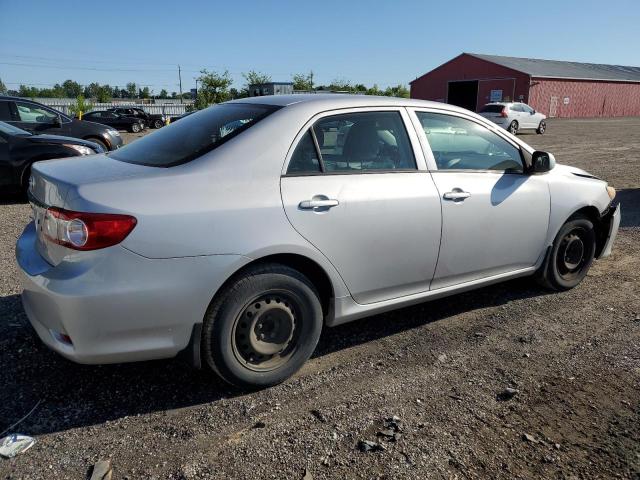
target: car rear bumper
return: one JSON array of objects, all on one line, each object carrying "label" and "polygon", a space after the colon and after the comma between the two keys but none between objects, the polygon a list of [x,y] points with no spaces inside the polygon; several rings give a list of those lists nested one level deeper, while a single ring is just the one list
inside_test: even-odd
[{"label": "car rear bumper", "polygon": [[241,255],[223,255],[162,259],[148,259],[119,246],[89,252],[80,260],[64,261],[54,267],[47,263],[35,249],[35,229],[32,222],[26,228],[16,244],[16,256],[21,272],[23,286],[22,301],[27,317],[41,339],[46,345],[63,356],[78,363],[115,363],[173,357],[188,345],[194,324],[201,322],[213,295],[229,275],[246,261]]}]

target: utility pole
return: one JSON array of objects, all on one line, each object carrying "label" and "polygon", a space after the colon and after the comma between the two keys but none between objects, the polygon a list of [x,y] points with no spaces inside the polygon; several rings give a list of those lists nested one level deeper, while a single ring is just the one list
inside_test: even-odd
[{"label": "utility pole", "polygon": [[311,70],[309,75],[310,83],[311,90],[313,90],[313,77],[314,75],[312,70]]},{"label": "utility pole", "polygon": [[181,79],[181,72],[180,65],[178,65],[179,84],[180,98],[180,102],[182,105],[183,101],[182,82]]}]

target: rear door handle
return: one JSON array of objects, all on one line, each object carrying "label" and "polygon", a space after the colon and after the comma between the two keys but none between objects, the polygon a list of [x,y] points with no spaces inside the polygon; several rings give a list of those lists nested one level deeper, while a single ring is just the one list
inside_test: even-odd
[{"label": "rear door handle", "polygon": [[457,201],[461,201],[471,196],[471,193],[462,190],[462,189],[458,188],[454,188],[452,192],[446,192],[443,196],[444,199]]},{"label": "rear door handle", "polygon": [[330,208],[339,205],[339,201],[336,199],[314,199],[310,200],[306,200],[299,203],[299,208],[304,209],[326,208]]}]

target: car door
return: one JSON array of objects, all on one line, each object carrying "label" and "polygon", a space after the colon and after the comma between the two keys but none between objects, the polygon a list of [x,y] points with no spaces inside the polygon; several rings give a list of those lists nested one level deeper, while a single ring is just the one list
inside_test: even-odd
[{"label": "car door", "polygon": [[414,113],[415,125],[426,149],[425,155],[441,199],[442,209],[442,237],[440,253],[431,289],[436,289],[529,268],[535,265],[543,252],[548,226],[550,210],[550,196],[545,176],[525,174],[520,147],[497,129],[490,128],[479,121],[461,114],[452,114],[416,109]]},{"label": "car door", "polygon": [[537,116],[532,108],[525,104],[520,104],[523,111],[523,127],[528,129],[537,128],[539,121],[537,121]]},{"label": "car door", "polygon": [[518,122],[519,128],[525,128],[524,121],[525,123],[524,113],[522,108],[519,103],[514,103],[510,105],[509,111],[509,115],[511,118],[511,120],[515,120]]},{"label": "car door", "polygon": [[406,128],[407,112],[403,109],[354,109],[346,111],[320,114],[304,127],[290,150],[281,179],[281,194],[286,215],[294,228],[330,260],[342,277],[356,302],[366,304],[428,290],[436,265],[440,239],[441,212],[438,193],[425,165],[423,154],[418,145],[415,130]]},{"label": "car door", "polygon": [[[0,132],[0,185],[11,185],[14,181],[13,168],[10,156],[10,146],[11,136]],[[0,110],[2,107],[0,104]]]}]

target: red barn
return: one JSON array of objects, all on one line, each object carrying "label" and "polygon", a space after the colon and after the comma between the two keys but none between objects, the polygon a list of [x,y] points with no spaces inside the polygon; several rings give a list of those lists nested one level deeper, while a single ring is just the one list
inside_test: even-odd
[{"label": "red barn", "polygon": [[411,98],[440,101],[460,106],[473,111],[492,101],[521,101],[550,117],[597,117],[640,116],[640,67],[633,67],[547,60],[463,53],[411,82]]}]

